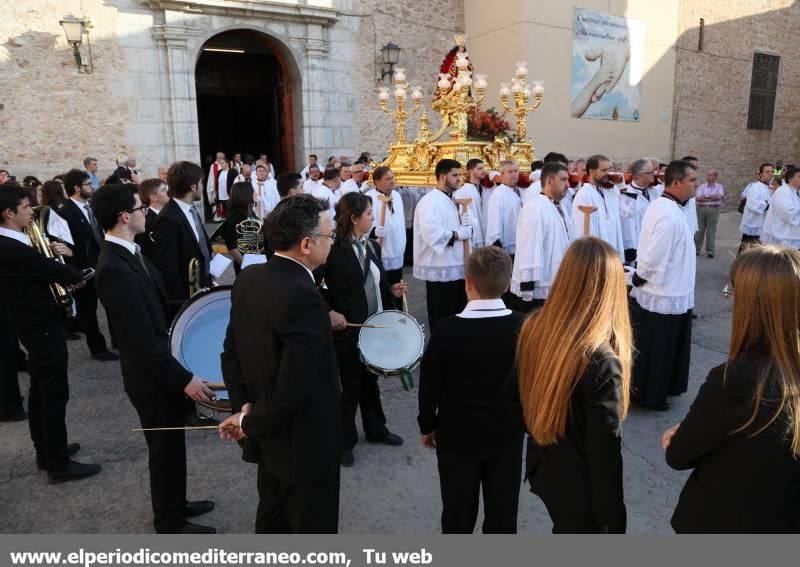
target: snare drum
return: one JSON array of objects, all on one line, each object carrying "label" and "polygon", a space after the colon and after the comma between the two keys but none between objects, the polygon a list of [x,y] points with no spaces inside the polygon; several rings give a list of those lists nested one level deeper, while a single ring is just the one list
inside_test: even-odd
[{"label": "snare drum", "polygon": [[[231,286],[217,286],[199,291],[184,304],[174,319],[169,332],[171,353],[188,371],[210,382],[223,382],[220,356],[223,350],[223,344],[230,316],[231,302]],[[231,412],[231,405],[227,390],[215,390],[216,399],[210,403],[196,402],[216,412]]]},{"label": "snare drum", "polygon": [[373,325],[386,328],[376,328],[362,327],[359,334],[358,347],[361,358],[367,368],[373,373],[380,376],[399,376],[405,371],[413,371],[417,366],[422,356],[424,348],[424,332],[422,327],[415,319],[405,312],[394,310],[386,310],[373,315],[365,321],[365,325]]}]

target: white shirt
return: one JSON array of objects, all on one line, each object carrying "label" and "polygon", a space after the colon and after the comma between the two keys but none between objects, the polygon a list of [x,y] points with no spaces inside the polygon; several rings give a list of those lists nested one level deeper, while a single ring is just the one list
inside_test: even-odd
[{"label": "white shirt", "polygon": [[761,239],[764,243],[780,244],[800,250],[800,192],[787,184],[783,184],[772,195],[769,209],[767,210],[762,232]]},{"label": "white shirt", "polygon": [[522,207],[522,199],[518,189],[502,184],[494,190],[488,210],[488,218],[486,232],[484,240],[486,244],[491,245],[498,241],[509,254],[514,255],[516,247],[516,233],[518,217]]},{"label": "white shirt", "polygon": [[305,193],[309,194],[313,194],[315,187],[322,184],[322,181],[320,180],[315,181],[309,178],[303,184],[303,188]]},{"label": "white shirt", "polygon": [[453,193],[454,199],[472,199],[471,203],[467,207],[475,222],[473,227],[472,248],[476,248],[484,245],[484,226],[482,222],[482,212],[481,196],[476,186],[470,183],[464,183],[464,185]]},{"label": "white shirt", "polygon": [[342,183],[338,191],[340,197],[348,193],[355,192],[362,192],[363,184],[360,186],[355,182],[353,178],[350,178]]},{"label": "white shirt", "polygon": [[105,235],[105,240],[113,243],[123,247],[127,250],[133,255],[135,255],[139,247],[136,243],[108,234]]},{"label": "white shirt", "polygon": [[81,201],[73,197],[69,198],[76,204],[83,214],[87,221],[91,224],[91,219],[89,215],[89,211],[86,209],[89,205],[88,201]]},{"label": "white shirt", "polygon": [[770,203],[772,196],[768,186],[760,181],[752,182],[745,190],[746,196],[746,202],[740,226],[740,232],[749,236],[760,236],[762,231],[766,215],[767,209]]},{"label": "white shirt", "polygon": [[[561,201],[562,208],[569,219],[571,219],[572,215],[572,205],[576,190],[568,186],[565,194]],[[573,237],[575,236],[573,230]]]},{"label": "white shirt", "polygon": [[228,174],[232,171],[229,169],[220,171],[218,178],[218,182],[217,199],[221,201],[225,201],[229,199],[228,191],[227,186],[227,180]]},{"label": "white shirt", "polygon": [[277,185],[275,181],[271,179],[260,181],[256,180],[251,182],[254,192],[259,193],[259,202],[256,208],[257,215],[260,212],[262,219],[267,217],[272,211],[280,200],[280,197],[277,190]]},{"label": "white shirt", "polygon": [[499,299],[481,299],[469,301],[467,305],[463,311],[457,315],[457,317],[467,319],[477,319],[507,316],[511,314],[511,310],[507,309],[503,300]]},{"label": "white shirt", "polygon": [[541,194],[531,200],[522,208],[517,228],[516,252],[514,260],[511,283],[511,292],[522,298],[521,283],[534,282],[533,298],[546,300],[567,249],[572,239],[572,227],[569,217],[561,214],[548,196]]},{"label": "white shirt", "polygon": [[694,307],[694,294],[696,271],[696,261],[694,239],[694,232],[689,225],[687,218],[680,205],[669,198],[660,197],[650,205],[643,220],[637,258],[637,274],[647,281],[642,286],[633,288],[630,295],[647,311],[668,315],[683,314]]},{"label": "white shirt", "polygon": [[522,204],[523,206],[533,199],[535,197],[542,193],[542,189],[541,180],[538,180],[533,183],[526,189],[522,193]]},{"label": "white shirt", "polygon": [[319,200],[323,200],[327,199],[329,207],[328,211],[333,222],[335,218],[335,208],[340,196],[337,191],[334,191],[328,186],[321,182],[312,189],[311,194]]},{"label": "white shirt", "polygon": [[590,216],[590,227],[589,234],[604,240],[613,246],[619,252],[620,256],[624,261],[624,249],[622,237],[621,219],[619,205],[620,194],[618,188],[604,189],[585,183],[574,197],[572,205],[572,216],[574,235],[583,237],[584,213],[579,210],[578,206],[591,206],[597,209]]},{"label": "white shirt", "polygon": [[154,212],[156,215],[160,214],[161,209],[159,209],[151,206],[150,205],[149,210]]},{"label": "white shirt", "polygon": [[174,201],[179,207],[184,214],[195,236],[196,240],[200,243],[200,239],[191,210],[194,206],[177,199],[173,199]]},{"label": "white shirt", "polygon": [[620,205],[623,245],[625,249],[638,249],[642,222],[645,214],[650,203],[645,195],[646,190],[639,188],[632,184],[630,184],[624,194],[620,193]]},{"label": "white shirt", "polygon": [[[379,267],[375,263],[374,261],[370,260],[370,271],[373,279],[375,292],[377,301],[376,303],[377,307],[376,313],[383,312],[383,307],[380,287],[381,275]],[[357,259],[359,258],[360,253],[359,246],[353,241],[352,247]],[[364,253],[367,254],[366,242],[365,244]],[[363,263],[359,261],[362,266],[362,272],[363,270]]]},{"label": "white shirt", "polygon": [[308,177],[309,165],[305,165],[301,172],[300,171],[301,178],[305,181]]},{"label": "white shirt", "polygon": [[19,232],[4,228],[5,227],[0,227],[0,236],[4,236],[15,240],[27,246],[30,246],[30,242],[27,235],[23,232]]},{"label": "white shirt", "polygon": [[312,281],[316,284],[312,271],[304,264],[295,259],[283,254],[279,252],[275,252],[273,256],[280,257],[291,261],[301,266],[305,269]]},{"label": "white shirt", "polygon": [[381,252],[384,270],[394,270],[402,268],[406,245],[406,232],[403,199],[398,192],[392,191],[390,195],[391,199],[392,211],[378,199],[379,193],[375,188],[365,194],[371,198],[374,216],[373,226],[380,226],[382,213],[385,206],[385,221],[384,226],[386,234],[383,240]]},{"label": "white shirt", "polygon": [[484,244],[486,241],[485,236],[488,223],[488,210],[491,196],[495,190],[494,186],[490,187],[483,187],[481,194],[481,222],[483,230],[484,240]]},{"label": "white shirt", "polygon": [[689,225],[693,232],[697,232],[699,229],[699,225],[697,215],[697,209],[696,200],[694,196],[688,200],[686,205],[683,209],[689,223]]},{"label": "white shirt", "polygon": [[447,246],[460,226],[460,216],[457,206],[446,193],[438,189],[432,189],[422,197],[415,209],[413,223],[413,251],[414,257],[413,274],[415,278],[426,281],[443,282],[460,280],[464,278],[464,254],[463,245],[458,241],[454,241],[452,245]]}]

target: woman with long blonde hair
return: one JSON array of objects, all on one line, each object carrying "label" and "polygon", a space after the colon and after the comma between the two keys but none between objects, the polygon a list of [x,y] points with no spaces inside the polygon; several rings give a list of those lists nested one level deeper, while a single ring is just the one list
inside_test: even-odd
[{"label": "woman with long blonde hair", "polygon": [[553,533],[625,533],[626,511],[623,497],[620,425],[627,412],[631,377],[632,339],[624,271],[616,250],[600,239],[588,237],[575,241],[567,251],[544,307],[527,320],[521,332],[517,349],[520,393],[525,421],[530,437],[528,443],[527,472],[532,491],[544,501],[553,522]]},{"label": "woman with long blonde hair", "polygon": [[730,270],[734,293],[733,320],[729,357],[725,363],[711,370],[684,420],[666,432],[662,439],[668,465],[679,470],[694,469],[683,490],[672,518],[672,527],[680,533],[797,533],[800,526],[800,251],[778,246],[754,246],[739,255]]}]

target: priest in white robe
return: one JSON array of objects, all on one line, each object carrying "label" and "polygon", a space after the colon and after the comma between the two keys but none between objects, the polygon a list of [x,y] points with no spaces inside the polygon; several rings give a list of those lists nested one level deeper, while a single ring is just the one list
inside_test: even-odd
[{"label": "priest in white robe", "polygon": [[516,162],[509,160],[500,163],[501,184],[494,190],[488,209],[488,218],[484,240],[486,245],[499,245],[513,257],[516,249],[516,235],[517,223],[522,206],[521,192],[518,186],[519,174],[519,168]]},{"label": "priest in white robe", "polygon": [[572,239],[572,225],[563,208],[561,202],[567,191],[569,179],[567,167],[557,161],[543,165],[540,180],[543,184],[542,192],[523,207],[518,221],[516,251],[514,258],[511,286],[511,292],[515,297],[513,309],[524,312],[528,312],[543,305],[548,295],[567,249]]},{"label": "priest in white robe", "polygon": [[592,207],[596,209],[590,216],[589,235],[603,239],[614,247],[620,255],[621,260],[624,260],[624,250],[619,200],[619,189],[615,187],[603,188],[609,181],[608,173],[611,166],[610,160],[603,155],[594,155],[587,160],[587,169],[590,180],[577,191],[572,203],[572,219],[575,236],[583,236],[585,213],[578,208],[582,206]]},{"label": "priest in white robe", "polygon": [[620,205],[623,243],[626,263],[631,264],[636,260],[637,252],[644,215],[651,202],[651,194],[648,190],[655,180],[655,170],[651,160],[645,159],[637,159],[631,165],[631,172],[632,176],[631,183],[621,192]]},{"label": "priest in white robe", "polygon": [[773,165],[769,163],[763,163],[759,169],[758,180],[750,184],[746,189],[746,201],[740,225],[740,231],[742,235],[740,251],[749,244],[758,243],[760,239],[766,217],[767,210],[770,205],[772,194],[769,184],[773,174]]},{"label": "priest in white robe", "polygon": [[[374,188],[365,193],[372,201],[374,237],[382,240],[381,249],[382,262],[388,282],[392,285],[401,281],[403,277],[403,267],[407,235],[403,200],[400,194],[394,190],[395,184],[394,173],[387,166],[378,166],[373,173]],[[394,308],[401,308],[403,302],[398,300]],[[387,202],[382,201],[381,197],[387,197],[391,200]]]},{"label": "priest in white robe", "polygon": [[327,200],[329,207],[328,211],[331,218],[335,220],[335,208],[341,195],[339,191],[341,184],[341,178],[338,170],[332,168],[325,171],[322,181],[314,186],[310,194],[321,200]]},{"label": "priest in white robe", "polygon": [[683,210],[696,188],[697,176],[695,168],[688,161],[674,161],[667,167],[665,191],[647,210],[642,223],[636,271],[632,276],[631,311],[636,351],[631,398],[638,406],[657,411],[666,411],[670,406],[666,397],[679,395],[687,391],[691,345],[691,325],[696,273],[696,261],[693,231]]},{"label": "priest in white robe", "polygon": [[761,238],[762,242],[770,244],[778,244],[800,250],[800,168],[789,168],[784,175],[784,183],[773,193],[766,215]]},{"label": "priest in white robe", "polygon": [[263,163],[259,163],[256,168],[256,176],[255,180],[251,182],[255,193],[259,194],[259,200],[256,204],[256,213],[259,219],[265,219],[274,208],[280,200],[280,197],[277,190],[277,182],[273,179],[269,179],[267,167]]},{"label": "priest in white robe", "polygon": [[364,181],[366,174],[363,163],[356,163],[349,167],[351,177],[342,183],[340,191],[340,197],[351,192],[365,192],[369,187]]},{"label": "priest in white robe", "polygon": [[459,199],[469,199],[470,202],[467,207],[472,216],[475,223],[473,229],[472,248],[480,247],[484,245],[484,228],[482,198],[483,189],[481,184],[484,172],[484,165],[481,160],[475,158],[468,160],[467,167],[467,171],[468,181],[463,184],[459,189],[454,192],[453,196],[457,203]]},{"label": "priest in white robe", "polygon": [[461,179],[461,165],[457,160],[443,159],[438,162],[435,171],[438,186],[424,195],[416,206],[413,224],[413,276],[426,282],[426,292],[428,323],[432,332],[442,318],[462,312],[467,303],[465,287],[465,263],[463,241],[468,241],[472,238],[471,214],[461,215],[451,195],[458,189]]}]

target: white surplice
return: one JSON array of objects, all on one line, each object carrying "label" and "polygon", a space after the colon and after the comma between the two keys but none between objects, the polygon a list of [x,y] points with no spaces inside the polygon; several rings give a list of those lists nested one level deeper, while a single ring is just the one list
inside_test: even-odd
[{"label": "white surplice", "polygon": [[631,295],[644,310],[665,315],[677,315],[684,314],[694,307],[694,294],[696,271],[696,259],[694,241],[694,234],[681,205],[671,199],[662,196],[653,202],[647,210],[643,220],[637,257],[637,266],[636,273],[647,282],[631,290]]},{"label": "white surplice", "polygon": [[413,223],[413,253],[414,257],[413,274],[415,278],[426,281],[439,282],[456,281],[464,278],[464,250],[462,241],[452,241],[454,232],[460,228],[460,217],[457,205],[447,194],[438,189],[433,189],[423,196],[416,206]]},{"label": "white surplice", "polygon": [[568,247],[572,239],[572,228],[570,220],[565,211],[559,212],[556,204],[546,195],[541,194],[531,200],[522,208],[517,227],[516,253],[514,259],[511,286],[511,292],[521,297],[521,284],[528,282],[535,282],[533,290],[533,299],[546,299]]},{"label": "white surplice", "polygon": [[762,182],[757,181],[752,183],[745,189],[746,195],[746,202],[740,225],[740,232],[749,236],[760,236],[763,228],[766,217],[767,208],[769,207],[772,196],[768,186]]},{"label": "white surplice", "polygon": [[800,193],[789,185],[783,184],[771,197],[770,205],[767,211],[761,235],[762,242],[787,246],[796,249],[800,249]]},{"label": "white surplice", "polygon": [[328,201],[328,210],[332,222],[335,222],[335,209],[337,202],[338,204],[339,196],[338,191],[335,191],[323,183],[317,184],[319,185],[314,186],[310,194],[319,199]]},{"label": "white surplice", "polygon": [[348,193],[355,192],[361,193],[365,187],[364,183],[360,186],[351,178],[342,183],[338,191],[340,197]]},{"label": "white surplice", "polygon": [[279,194],[277,190],[276,180],[268,179],[262,182],[256,180],[251,182],[255,193],[259,194],[260,203],[256,207],[256,211],[260,213],[262,219],[266,218],[269,214],[277,205],[280,200]]},{"label": "white surplice", "polygon": [[485,244],[492,245],[498,241],[503,248],[511,255],[515,254],[516,242],[516,232],[517,224],[522,205],[521,195],[518,188],[513,188],[501,183],[493,192],[489,206],[486,232],[484,238]]},{"label": "white surplice", "polygon": [[590,227],[589,234],[604,240],[613,246],[624,261],[624,247],[622,237],[621,218],[619,206],[619,188],[603,189],[587,183],[582,186],[573,199],[572,206],[572,218],[575,237],[583,235],[584,213],[579,210],[578,206],[590,206],[598,209],[590,215]]},{"label": "white surplice", "polygon": [[378,199],[379,193],[375,188],[365,194],[371,198],[374,218],[372,227],[381,225],[382,210],[385,206],[385,221],[384,226],[386,233],[382,245],[381,255],[384,269],[391,270],[402,268],[406,244],[406,231],[403,200],[400,194],[395,191],[391,191],[391,209]]},{"label": "white surplice", "polygon": [[644,216],[650,203],[646,189],[639,188],[634,184],[630,184],[625,191],[620,194],[620,205],[623,243],[624,249],[637,249],[639,243],[641,228]]},{"label": "white surplice", "polygon": [[522,193],[522,203],[523,207],[532,199],[542,193],[542,189],[541,180],[538,180],[533,183],[526,189]]},{"label": "white surplice", "polygon": [[472,199],[471,203],[468,205],[468,209],[472,216],[475,222],[473,228],[472,247],[479,247],[484,245],[484,228],[482,216],[482,205],[481,196],[476,186],[471,183],[464,183],[462,187],[455,191],[453,195],[454,199]]}]

